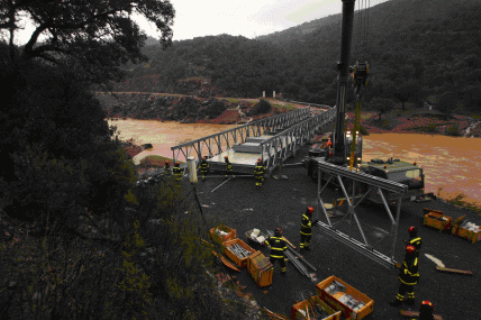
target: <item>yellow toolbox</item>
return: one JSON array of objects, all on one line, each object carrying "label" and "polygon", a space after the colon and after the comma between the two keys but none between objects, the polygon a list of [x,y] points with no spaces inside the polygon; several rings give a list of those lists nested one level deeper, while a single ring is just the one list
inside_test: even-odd
[{"label": "yellow toolbox", "polygon": [[452,218],[448,216],[443,215],[442,211],[425,208],[424,209],[424,214],[423,225],[425,226],[429,226],[441,230],[439,231],[444,231],[452,228]]},{"label": "yellow toolbox", "polygon": [[[337,311],[332,308],[326,303],[317,296],[312,296],[310,299],[302,301],[292,306],[291,311],[291,316],[293,320],[317,319],[328,320],[340,320],[341,315],[341,311]],[[322,312],[317,311],[316,305]],[[314,317],[313,310],[314,310],[316,317]],[[309,318],[308,314],[309,312]]]},{"label": "yellow toolbox", "polygon": [[[456,235],[467,239],[471,241],[473,244],[480,240],[481,240],[481,226],[476,226],[473,228],[474,224],[470,222],[467,220],[463,221],[466,216],[467,215],[463,215],[463,216],[459,218],[454,221],[452,231],[451,231],[453,235]],[[468,224],[472,224],[471,226]]]},{"label": "yellow toolbox", "polygon": [[374,301],[370,298],[345,282],[342,279],[332,276],[316,285],[316,291],[321,300],[328,302],[334,309],[341,311],[346,319],[358,320],[364,318],[371,313],[373,310]]}]

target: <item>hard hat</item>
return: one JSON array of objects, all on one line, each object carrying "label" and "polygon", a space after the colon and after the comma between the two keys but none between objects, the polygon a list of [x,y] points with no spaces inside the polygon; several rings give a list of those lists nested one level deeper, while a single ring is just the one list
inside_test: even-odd
[{"label": "hard hat", "polygon": [[228,159],[228,156],[223,157],[226,159]]},{"label": "hard hat", "polygon": [[422,301],[420,307],[420,311],[430,312],[434,312],[434,307],[432,303],[430,301],[426,300],[424,301]]},{"label": "hard hat", "polygon": [[176,165],[179,166],[180,164],[180,162],[176,162]]},{"label": "hard hat", "polygon": [[416,250],[414,246],[410,245],[409,245],[407,246],[406,247],[406,252],[409,254],[413,254],[415,251]]},{"label": "hard hat", "polygon": [[312,207],[307,207],[307,211],[310,213],[313,213],[314,212],[314,208]]},{"label": "hard hat", "polygon": [[203,159],[207,159],[207,156],[203,156]]},{"label": "hard hat", "polygon": [[413,226],[412,226],[408,229],[409,233],[413,236],[416,236],[417,234],[417,228]]},{"label": "hard hat", "polygon": [[328,139],[327,146],[332,146],[332,141],[330,136]]},{"label": "hard hat", "polygon": [[282,234],[282,230],[280,228],[276,228],[274,231],[276,236],[281,236]]},{"label": "hard hat", "polygon": [[258,158],[257,162],[260,163],[262,161],[261,158]]},{"label": "hard hat", "polygon": [[169,161],[167,160],[165,160],[165,164],[169,164]]}]

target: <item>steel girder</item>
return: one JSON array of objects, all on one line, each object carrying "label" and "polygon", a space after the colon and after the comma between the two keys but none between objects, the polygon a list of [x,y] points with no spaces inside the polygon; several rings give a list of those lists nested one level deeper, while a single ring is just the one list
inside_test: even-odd
[{"label": "steel girder", "polygon": [[[405,185],[367,174],[350,170],[346,167],[341,167],[322,161],[318,161],[318,167],[319,173],[324,172],[329,174],[326,184],[322,186],[321,174],[318,174],[318,205],[317,212],[319,218],[321,209],[326,219],[327,223],[319,221],[315,226],[322,230],[328,235],[344,243],[350,247],[388,268],[394,268],[396,263],[394,259],[395,247],[397,238],[400,212],[403,194],[407,193],[408,187]],[[381,197],[388,215],[391,221],[391,229],[390,233],[393,237],[391,248],[390,257],[373,248],[366,237],[360,222],[354,209],[366,199],[367,195],[371,192],[372,188],[376,188]],[[361,235],[363,242],[357,240],[335,228],[328,214],[322,199],[322,193],[333,178],[336,178],[346,199],[348,206],[348,210],[347,214],[353,218]],[[396,215],[394,218],[382,190],[393,192],[399,195],[399,199],[396,203]],[[355,205],[355,182],[361,182],[367,184],[369,187],[367,191]],[[353,184],[353,191],[352,198],[349,197],[342,178],[346,178],[352,180]]]}]

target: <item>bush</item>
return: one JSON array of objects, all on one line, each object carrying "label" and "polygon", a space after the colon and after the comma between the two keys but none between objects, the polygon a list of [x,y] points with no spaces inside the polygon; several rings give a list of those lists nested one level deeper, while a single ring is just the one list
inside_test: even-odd
[{"label": "bush", "polygon": [[211,119],[216,118],[222,114],[227,108],[226,104],[223,103],[223,102],[216,100],[214,102],[210,104],[206,110],[206,112],[207,116]]},{"label": "bush", "polygon": [[368,131],[364,126],[360,125],[359,131],[361,134],[361,135],[365,136],[369,136],[369,132]]},{"label": "bush", "polygon": [[420,128],[421,131],[429,133],[433,133],[437,132],[437,128],[436,124],[432,123],[433,124],[430,124],[424,127]]},{"label": "bush", "polygon": [[257,103],[249,114],[251,116],[268,113],[272,111],[272,106],[268,101],[261,99],[259,99],[261,100]]},{"label": "bush", "polygon": [[460,133],[459,125],[456,123],[455,123],[446,130],[446,135],[451,136],[461,136],[461,131]]}]

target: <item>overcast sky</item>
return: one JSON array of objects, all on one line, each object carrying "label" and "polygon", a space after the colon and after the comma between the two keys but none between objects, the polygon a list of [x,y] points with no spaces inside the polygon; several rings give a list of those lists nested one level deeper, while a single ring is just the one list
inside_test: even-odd
[{"label": "overcast sky", "polygon": [[[173,40],[182,40],[211,35],[229,34],[235,36],[240,35],[250,38],[283,30],[313,20],[342,12],[342,0],[336,0],[203,0],[170,0],[176,12],[173,29],[174,33]],[[34,29],[33,25],[26,24],[25,29],[17,33],[16,37],[19,44],[23,44],[27,42]],[[149,36],[159,38],[160,32],[156,31],[155,27],[138,18],[136,21]],[[358,10],[359,5],[370,3],[371,7],[389,0],[357,0],[355,9]]]}]

